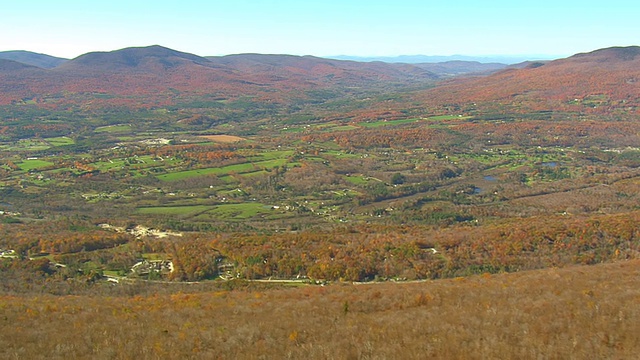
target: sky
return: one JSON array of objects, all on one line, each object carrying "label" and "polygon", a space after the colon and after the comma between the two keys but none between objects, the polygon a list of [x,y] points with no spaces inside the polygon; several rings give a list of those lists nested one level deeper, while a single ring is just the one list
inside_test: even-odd
[{"label": "sky", "polygon": [[468,55],[472,56],[517,55],[543,55],[549,57],[562,57],[612,46],[640,45],[640,2],[620,0],[595,1],[583,0],[492,1],[488,0],[239,0],[56,0],[0,0],[0,50],[27,50],[65,58],[72,58],[91,51],[109,51],[134,46],[162,45],[176,50],[207,56],[247,53],[259,53],[328,56]]}]

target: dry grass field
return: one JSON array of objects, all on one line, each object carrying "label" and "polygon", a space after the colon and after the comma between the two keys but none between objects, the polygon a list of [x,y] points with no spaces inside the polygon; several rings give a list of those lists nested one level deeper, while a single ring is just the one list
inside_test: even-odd
[{"label": "dry grass field", "polygon": [[616,263],[541,270],[414,283],[342,284],[273,288],[250,285],[237,290],[186,290],[166,294],[118,296],[90,295],[2,295],[0,302],[0,358],[11,359],[299,359],[634,359],[640,350],[640,260],[629,260]]},{"label": "dry grass field", "polygon": [[247,139],[238,136],[228,135],[204,135],[199,137],[215,142],[224,143],[232,143],[242,141]]}]

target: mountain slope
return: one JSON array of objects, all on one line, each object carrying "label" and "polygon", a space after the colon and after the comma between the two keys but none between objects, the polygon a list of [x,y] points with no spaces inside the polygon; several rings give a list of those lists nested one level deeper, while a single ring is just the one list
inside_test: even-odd
[{"label": "mountain slope", "polygon": [[12,60],[0,59],[0,105],[8,104],[21,99],[33,97],[33,89],[37,88],[37,84],[44,78],[48,78],[48,70]]},{"label": "mountain slope", "polygon": [[[455,103],[460,104],[486,102],[498,102],[528,109],[587,110],[594,112],[607,111],[613,107],[640,107],[640,47],[614,47],[576,55],[567,58],[544,63],[534,63],[522,69],[508,69],[487,77],[482,78],[453,80],[431,91],[425,92],[421,98],[432,103]],[[592,99],[599,99],[596,104]]]},{"label": "mountain slope", "polygon": [[[286,91],[295,91],[298,97],[307,90],[337,86],[362,87],[397,85],[431,82],[437,77],[428,71],[415,66],[405,64],[363,63],[323,59],[309,56],[269,55],[250,54],[208,58],[177,51],[157,46],[129,48],[108,52],[94,52],[82,55],[50,70],[9,72],[0,77],[7,92],[3,94],[3,102],[20,100],[26,96],[33,97],[64,92],[68,94],[106,94],[125,98],[127,105],[145,106],[149,104],[171,103],[179,93],[181,97],[208,95],[217,98],[232,98],[242,96],[262,96],[264,100],[287,101]],[[12,87],[21,90],[12,92]]]},{"label": "mountain slope", "polygon": [[32,69],[36,69],[37,67],[25,63],[12,60],[2,59],[0,59],[0,72],[9,73],[13,72],[14,73],[20,72],[20,71]]},{"label": "mountain slope", "polygon": [[240,54],[220,57],[206,57],[213,62],[230,67],[247,74],[252,74],[260,76],[272,76],[276,78],[304,78],[309,81],[350,81],[354,82],[361,81],[398,81],[436,79],[437,75],[413,65],[403,64],[391,64],[379,62],[363,63],[351,61],[334,60],[309,56],[277,55],[251,54]]},{"label": "mountain slope", "polygon": [[416,66],[442,76],[455,76],[474,73],[472,74],[490,73],[505,69],[507,65],[500,63],[482,63],[475,61],[446,61],[448,62],[434,63],[423,63],[413,64]]},{"label": "mountain slope", "polygon": [[413,64],[434,63],[438,63],[456,61],[471,62],[492,63],[513,64],[533,59],[549,59],[555,57],[548,55],[535,55],[531,55],[509,56],[510,55],[498,56],[469,56],[461,55],[439,56],[417,55],[386,56],[374,57],[350,56],[345,55],[331,56],[329,58],[340,60],[351,60],[360,62],[381,61],[389,63],[406,63]]},{"label": "mountain slope", "polygon": [[46,69],[54,68],[66,62],[67,59],[55,57],[49,55],[36,53],[27,51],[20,50],[18,51],[8,51],[0,52],[0,59],[11,60],[30,65]]},{"label": "mountain slope", "polygon": [[[46,70],[6,60],[0,64],[0,81],[3,91],[0,102],[4,104],[26,98],[39,97],[60,94],[108,94],[120,100],[98,100],[94,105],[120,101],[135,106],[174,103],[177,97],[204,96],[227,99],[243,96],[259,96],[262,101],[288,102],[293,97],[304,97],[305,91],[340,87],[359,89],[431,85],[438,77],[434,72],[451,74],[472,69],[494,71],[501,64],[474,64],[457,62],[438,64],[392,64],[380,62],[363,63],[320,58],[309,56],[245,54],[206,58],[157,46],[129,48],[114,51],[89,53],[68,61],[54,69]],[[563,110],[601,112],[616,108],[640,108],[640,47],[617,47],[598,50],[555,61],[523,64],[486,76],[444,81],[436,88],[414,96],[427,105],[459,104],[464,107],[474,103],[493,104],[504,104],[523,111],[536,110]]]},{"label": "mountain slope", "polygon": [[206,58],[191,54],[177,51],[160,46],[155,45],[147,47],[136,47],[123,49],[109,52],[93,52],[82,55],[74,59],[70,60],[56,69],[59,71],[70,71],[75,72],[82,71],[105,72],[150,71],[150,72],[166,70],[180,66],[189,65],[206,65],[210,63]]}]

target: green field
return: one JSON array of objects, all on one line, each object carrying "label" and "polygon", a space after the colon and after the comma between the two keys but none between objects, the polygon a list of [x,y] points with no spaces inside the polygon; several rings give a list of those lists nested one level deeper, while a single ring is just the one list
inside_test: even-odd
[{"label": "green field", "polygon": [[21,169],[25,171],[29,171],[48,167],[54,165],[54,163],[48,161],[37,159],[27,159],[17,164]]},{"label": "green field", "polygon": [[215,174],[218,175],[226,175],[232,173],[238,173],[238,174],[255,172],[264,169],[269,169],[287,164],[287,159],[273,159],[275,160],[270,160],[251,163],[245,163],[230,165],[222,167],[208,168],[182,171],[161,175],[156,178],[168,182],[181,180],[193,177]]},{"label": "green field", "polygon": [[261,203],[249,202],[251,203],[231,204],[227,204],[219,205],[212,209],[196,217],[196,220],[217,219],[234,219],[239,220],[252,218],[260,214],[266,214],[272,212],[271,207]]},{"label": "green field", "polygon": [[95,129],[95,132],[100,133],[104,132],[109,133],[113,133],[128,132],[132,130],[132,129],[131,125],[125,124],[121,124],[123,125],[113,125],[101,127]]},{"label": "green field", "polygon": [[24,139],[16,142],[7,146],[5,150],[12,151],[18,151],[16,152],[25,151],[34,151],[45,150],[51,147],[50,145],[42,140],[38,139]]},{"label": "green field", "polygon": [[61,137],[47,138],[46,141],[53,146],[62,146],[71,145],[75,144],[75,141],[68,137],[65,136]]},{"label": "green field", "polygon": [[175,160],[168,160],[157,161],[155,157],[151,155],[147,155],[143,156],[124,158],[114,158],[107,161],[102,161],[91,163],[91,165],[101,171],[118,170],[126,166],[133,166],[143,168],[148,168],[152,167],[163,166],[163,167],[173,165],[178,162]]},{"label": "green field", "polygon": [[374,128],[383,126],[402,125],[400,124],[414,123],[419,121],[420,120],[415,118],[411,118],[409,119],[389,120],[385,120],[373,122],[362,122],[357,125],[367,128]]},{"label": "green field", "polygon": [[211,208],[211,206],[203,205],[195,205],[193,206],[177,206],[155,207],[142,207],[137,209],[137,212],[141,214],[160,215],[194,215],[205,211]]},{"label": "green field", "polygon": [[364,176],[345,176],[344,179],[349,182],[355,185],[364,185],[368,183],[369,183],[370,179],[368,177]]}]

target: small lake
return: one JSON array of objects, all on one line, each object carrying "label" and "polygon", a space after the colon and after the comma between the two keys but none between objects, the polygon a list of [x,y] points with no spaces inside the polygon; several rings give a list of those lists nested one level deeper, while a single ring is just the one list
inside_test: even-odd
[{"label": "small lake", "polygon": [[556,162],[543,162],[541,165],[545,167],[549,167],[554,168],[558,166],[558,163]]},{"label": "small lake", "polygon": [[493,182],[496,181],[498,180],[495,177],[491,176],[484,176],[484,180]]}]

